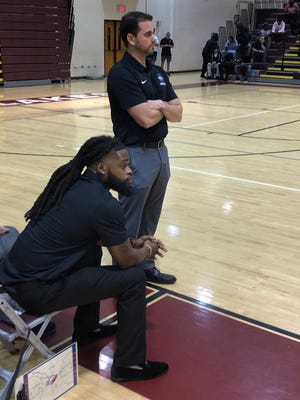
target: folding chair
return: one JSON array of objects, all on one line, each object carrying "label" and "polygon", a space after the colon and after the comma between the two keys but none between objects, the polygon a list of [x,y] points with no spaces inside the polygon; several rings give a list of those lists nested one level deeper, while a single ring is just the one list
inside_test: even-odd
[{"label": "folding chair", "polygon": [[[10,371],[0,366],[0,378],[6,381],[5,385],[0,391],[0,400],[9,400],[11,391],[15,381],[27,360],[28,360],[34,349],[36,349],[46,358],[50,358],[54,353],[41,341],[41,337],[54,314],[57,313],[51,313],[40,316],[35,316],[28,314],[6,293],[4,289],[0,287],[0,309],[3,320],[0,323],[0,340],[4,346],[8,349],[10,353],[15,354],[19,352],[14,343],[15,338],[22,338],[26,341],[17,365],[15,371]],[[40,327],[36,335],[31,329],[39,325]]]}]

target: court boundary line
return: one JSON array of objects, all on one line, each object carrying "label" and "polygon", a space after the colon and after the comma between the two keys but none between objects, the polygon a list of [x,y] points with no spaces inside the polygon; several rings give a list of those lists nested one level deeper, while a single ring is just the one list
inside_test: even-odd
[{"label": "court boundary line", "polygon": [[[212,304],[206,303],[194,298],[154,284],[147,282],[147,286],[154,288],[159,289],[154,297],[158,298],[160,297],[164,298],[167,294],[171,296],[190,303],[197,305],[210,311],[218,313],[226,316],[241,322],[246,323],[253,326],[273,333],[282,336],[298,341],[300,341],[300,334],[295,333],[275,326],[255,319],[223,308]],[[153,298],[150,299],[153,300]]]},{"label": "court boundary line", "polygon": [[198,170],[190,168],[179,167],[175,166],[171,166],[171,169],[175,169],[177,170],[195,173],[206,176],[210,176],[218,178],[226,179],[234,181],[252,184],[274,188],[282,190],[292,191],[296,192],[300,192],[300,189],[291,187],[273,184],[243,178],[239,178],[210,172]]}]

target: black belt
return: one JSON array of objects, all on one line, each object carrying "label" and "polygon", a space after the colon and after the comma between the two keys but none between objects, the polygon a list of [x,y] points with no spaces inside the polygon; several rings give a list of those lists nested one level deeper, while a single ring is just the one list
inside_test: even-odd
[{"label": "black belt", "polygon": [[160,149],[164,144],[164,140],[163,139],[156,142],[143,142],[134,144],[137,146],[140,146],[144,148]]}]

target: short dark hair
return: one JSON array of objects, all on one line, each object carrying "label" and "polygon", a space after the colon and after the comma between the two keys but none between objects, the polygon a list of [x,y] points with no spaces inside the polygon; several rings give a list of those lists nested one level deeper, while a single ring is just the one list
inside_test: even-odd
[{"label": "short dark hair", "polygon": [[120,25],[120,33],[123,41],[126,47],[128,47],[128,43],[127,36],[130,32],[135,37],[140,29],[139,24],[139,22],[144,21],[150,21],[154,20],[152,15],[137,11],[133,11],[135,12],[130,12],[124,15],[121,20]]},{"label": "short dark hair", "polygon": [[211,34],[211,39],[215,41],[218,41],[219,37],[218,33],[215,33],[215,32]]}]

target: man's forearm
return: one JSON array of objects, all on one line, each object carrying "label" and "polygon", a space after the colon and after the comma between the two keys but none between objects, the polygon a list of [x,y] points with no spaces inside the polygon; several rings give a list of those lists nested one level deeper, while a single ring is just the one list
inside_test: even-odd
[{"label": "man's forearm", "polygon": [[182,107],[181,103],[177,104],[172,104],[165,102],[164,106],[161,110],[161,111],[166,119],[170,122],[180,122],[182,118]]},{"label": "man's forearm", "polygon": [[160,100],[149,100],[148,103],[153,110],[157,110],[161,112],[164,117],[170,122],[180,122],[182,118],[182,107],[181,102],[177,99],[168,102]]}]

